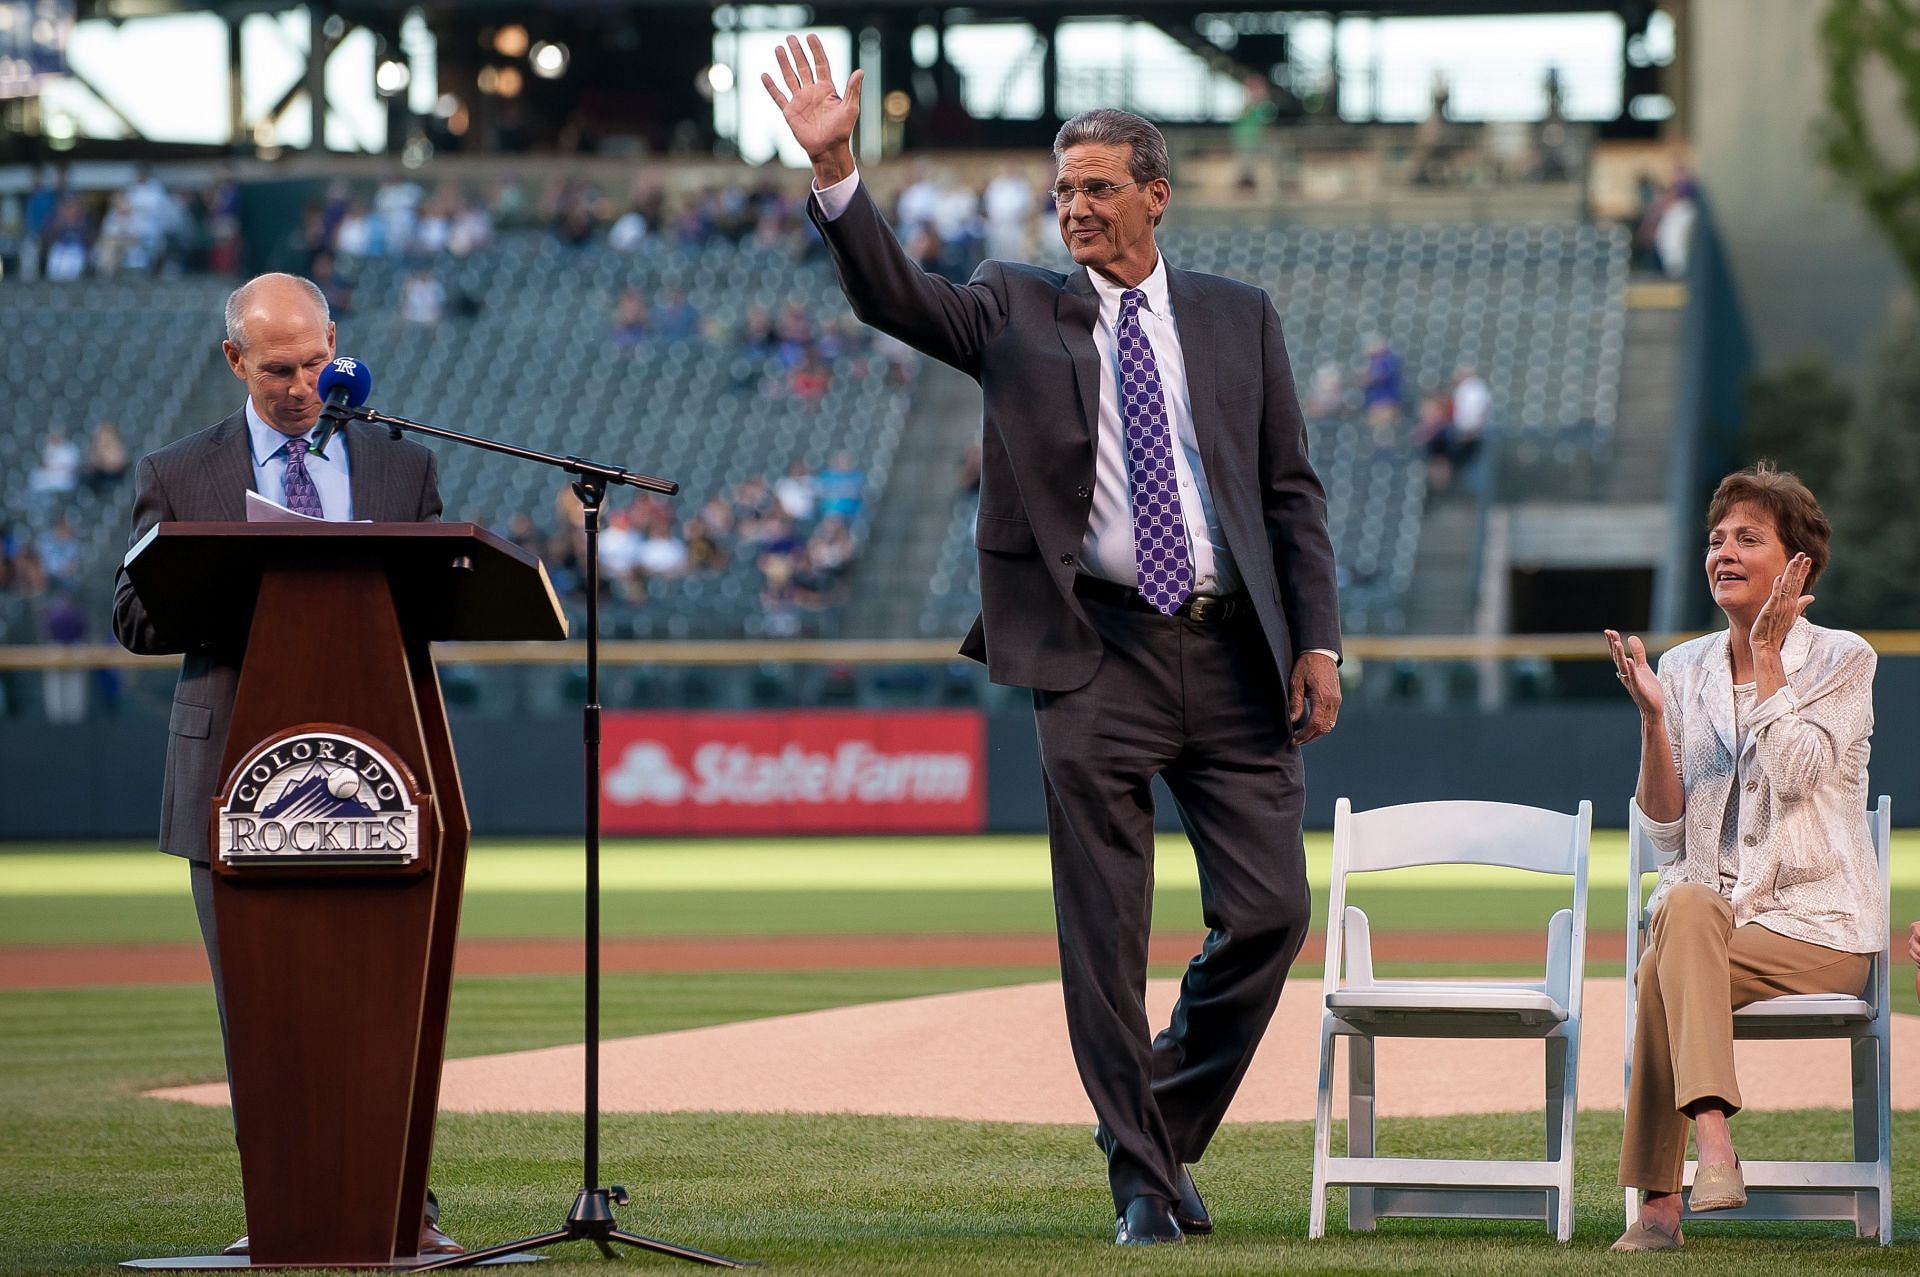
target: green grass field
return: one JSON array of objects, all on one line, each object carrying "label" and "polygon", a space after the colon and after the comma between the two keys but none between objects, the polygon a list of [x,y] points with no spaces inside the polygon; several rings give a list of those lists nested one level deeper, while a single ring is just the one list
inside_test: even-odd
[{"label": "green grass field", "polygon": [[[1591,1112],[1579,1119],[1579,1234],[1568,1248],[1528,1224],[1387,1221],[1375,1235],[1335,1233],[1323,1243],[1305,1242],[1311,1127],[1300,1123],[1226,1127],[1199,1174],[1222,1229],[1215,1237],[1143,1254],[1112,1250],[1103,1171],[1084,1129],[908,1120],[723,1115],[611,1116],[603,1126],[603,1176],[634,1191],[622,1225],[801,1273],[1440,1272],[1507,1274],[1616,1272],[1635,1263],[1699,1272],[1920,1271],[1920,1116],[1895,1116],[1897,1246],[1886,1251],[1838,1226],[1698,1225],[1683,1255],[1633,1260],[1604,1253],[1620,1226],[1620,1195],[1611,1182],[1620,1118]],[[131,1257],[212,1250],[243,1230],[237,1166],[225,1113],[141,1099],[144,1088],[219,1077],[219,1031],[204,987],[0,991],[0,1273],[75,1273]],[[613,844],[606,855],[607,932],[620,935],[1048,932],[1051,927],[1044,842],[1011,838]],[[0,944],[195,940],[182,866],[154,853],[124,847],[0,853]],[[577,1115],[443,1117],[433,1173],[450,1232],[471,1245],[555,1227],[579,1181]],[[1050,978],[1048,969],[609,974],[604,984],[604,1032],[611,1037],[934,992]],[[573,937],[578,930],[579,855],[567,845],[488,843],[474,854],[464,930],[470,936]],[[575,1041],[578,1034],[578,978],[516,977],[457,981],[449,1053],[467,1055]],[[1558,896],[1484,871],[1449,871],[1365,900],[1378,926],[1439,931],[1536,925]],[[1381,1151],[1411,1155],[1537,1155],[1537,1116],[1387,1122]],[[1846,1157],[1845,1121],[1836,1113],[1767,1113],[1740,1118],[1741,1146],[1757,1157]],[[1156,911],[1161,926],[1199,926],[1191,857],[1178,837],[1168,843]],[[1592,925],[1613,932],[1625,908],[1620,836],[1595,836]],[[1903,834],[1896,852],[1895,918],[1920,912],[1920,837]],[[599,1270],[590,1246],[551,1251],[560,1270]],[[1317,892],[1326,879],[1325,837],[1310,843]],[[628,1260],[674,1272],[669,1260]]]}]

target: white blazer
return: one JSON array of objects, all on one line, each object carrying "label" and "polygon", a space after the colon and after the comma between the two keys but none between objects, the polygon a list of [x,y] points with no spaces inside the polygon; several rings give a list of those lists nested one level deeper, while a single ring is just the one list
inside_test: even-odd
[{"label": "white blazer", "polygon": [[[1781,651],[1787,684],[1753,710],[1746,740],[1750,781],[1738,796],[1739,872],[1730,898],[1736,927],[1756,922],[1778,934],[1851,953],[1879,953],[1889,943],[1881,873],[1864,823],[1876,653],[1858,634],[1816,626],[1802,618],[1790,629]],[[1685,794],[1683,814],[1671,823],[1639,817],[1656,848],[1678,855],[1662,872],[1651,906],[1657,908],[1669,887],[1680,881],[1718,887],[1721,829],[1736,776],[1733,697],[1728,633],[1722,630],[1675,647],[1657,665],[1673,757]]]}]

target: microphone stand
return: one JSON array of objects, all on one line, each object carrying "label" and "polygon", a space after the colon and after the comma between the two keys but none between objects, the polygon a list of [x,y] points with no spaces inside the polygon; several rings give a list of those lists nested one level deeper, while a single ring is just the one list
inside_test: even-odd
[{"label": "microphone stand", "polygon": [[568,1241],[593,1241],[607,1258],[615,1257],[612,1242],[713,1267],[740,1268],[756,1264],[621,1230],[611,1208],[631,1202],[623,1185],[601,1186],[599,1177],[600,843],[601,706],[599,702],[598,601],[599,587],[598,538],[601,507],[609,485],[622,485],[671,496],[680,490],[676,482],[572,456],[559,456],[352,406],[330,404],[323,414],[339,425],[347,418],[386,427],[395,441],[408,431],[555,467],[573,476],[572,489],[582,502],[585,538],[587,683],[583,722],[585,773],[585,955],[583,1184],[561,1228],[530,1237],[437,1258],[424,1258],[412,1271],[467,1266]]}]

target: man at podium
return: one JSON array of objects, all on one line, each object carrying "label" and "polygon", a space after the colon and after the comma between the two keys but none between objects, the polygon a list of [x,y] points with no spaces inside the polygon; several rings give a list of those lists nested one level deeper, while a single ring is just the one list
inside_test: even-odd
[{"label": "man at podium", "polygon": [[[434,521],[442,513],[434,454],[414,442],[389,440],[383,430],[352,422],[328,445],[325,457],[311,450],[323,403],[315,383],[335,352],[335,333],[325,296],[311,280],[285,274],[265,274],[243,283],[226,301],[223,354],[247,391],[244,403],[222,421],[143,457],[138,466],[130,545],[137,544],[157,523],[179,521],[243,521],[249,490],[305,515],[331,520]],[[160,850],[187,859],[196,913],[207,951],[226,1045],[228,1028],[209,850],[210,804],[223,779],[220,774],[243,653],[170,635],[156,629],[123,567],[115,578],[114,633],[121,643],[136,654],[185,654],[170,716],[159,840]],[[438,1206],[430,1194],[420,1253],[457,1253],[461,1248],[437,1228]],[[247,1254],[247,1238],[241,1237],[227,1253]]]}]

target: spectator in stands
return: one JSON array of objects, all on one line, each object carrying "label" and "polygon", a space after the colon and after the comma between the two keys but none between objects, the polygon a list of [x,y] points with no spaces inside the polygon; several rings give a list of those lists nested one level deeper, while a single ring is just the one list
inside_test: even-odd
[{"label": "spectator in stands", "polygon": [[40,466],[28,476],[28,492],[49,496],[59,496],[73,491],[79,483],[82,455],[79,447],[62,428],[55,426],[48,431],[43,444]]},{"label": "spectator in stands", "polygon": [[[87,711],[87,683],[89,670],[78,666],[54,666],[43,672],[43,704],[48,722],[58,724],[75,724],[85,720]],[[47,638],[54,645],[68,647],[81,645],[86,641],[88,625],[85,608],[74,594],[63,590],[49,602],[43,620]]]},{"label": "spectator in stands", "polygon": [[790,464],[786,472],[773,486],[774,496],[782,511],[791,519],[800,523],[810,522],[814,518],[819,499],[820,485],[817,477],[804,459],[796,458]]},{"label": "spectator in stands", "polygon": [[1446,485],[1445,471],[1447,466],[1448,431],[1451,425],[1451,395],[1430,387],[1420,398],[1412,438],[1413,445],[1424,452],[1429,461],[1429,483],[1443,489]]},{"label": "spectator in stands", "polygon": [[637,287],[627,286],[622,289],[617,301],[612,321],[611,340],[615,349],[625,351],[635,349],[648,338],[651,328],[651,316],[643,295]]},{"label": "spectator in stands", "polygon": [[134,214],[122,191],[111,196],[107,213],[103,219],[92,252],[93,271],[96,276],[109,277],[119,272],[123,265],[133,270],[136,264],[131,259],[135,251],[138,238],[134,223]]},{"label": "spectator in stands", "polygon": [[706,520],[697,517],[685,521],[682,527],[682,537],[686,546],[689,571],[696,573],[721,572],[729,565],[730,557],[725,546],[710,532]]},{"label": "spectator in stands", "polygon": [[1405,400],[1402,382],[1402,362],[1383,335],[1372,334],[1366,340],[1366,363],[1362,385],[1364,409],[1377,446],[1386,446],[1392,442],[1393,433],[1405,411]]},{"label": "spectator in stands", "polygon": [[[852,151],[864,71],[837,88],[820,39],[789,37],[763,82],[813,167],[811,217],[830,246],[841,287],[862,320],[902,337],[981,382],[988,453],[978,531],[982,613],[964,647],[1000,683],[1031,687],[1047,785],[1067,1022],[1108,1162],[1118,1244],[1173,1242],[1213,1226],[1184,1166],[1200,1159],[1261,1037],[1309,924],[1298,746],[1332,728],[1339,703],[1337,606],[1322,487],[1310,467],[1278,315],[1260,289],[1172,267],[1162,259],[1155,232],[1173,197],[1165,136],[1131,112],[1097,109],[1068,120],[1055,139],[1055,201],[1061,240],[1078,267],[1070,275],[1008,266],[961,286],[915,269],[874,201]],[[1154,775],[1173,786],[1220,913],[1165,1033],[1152,1040],[1144,1011]],[[1224,436],[1232,462],[1205,474],[1182,418]],[[1215,393],[1159,377],[1185,360],[1221,377]],[[1128,428],[1169,439],[1167,454],[1124,447]],[[1135,524],[1129,505],[1136,490],[1167,517]],[[1181,456],[1200,482],[1187,502]],[[1208,579],[1217,563],[1239,575]]]},{"label": "spectator in stands", "polygon": [[97,424],[89,440],[81,470],[81,480],[94,494],[101,494],[113,488],[123,479],[130,464],[129,452],[115,422],[107,420]]},{"label": "spectator in stands", "polygon": [[444,316],[447,297],[445,287],[432,271],[424,269],[411,272],[402,287],[401,306],[401,319],[407,323],[430,328],[437,326]]},{"label": "spectator in stands", "polygon": [[662,293],[652,315],[652,326],[655,337],[666,343],[678,343],[692,340],[699,335],[699,314],[690,302],[684,288],[668,287]]},{"label": "spectator in stands", "polygon": [[242,233],[240,188],[237,182],[227,178],[218,184],[208,201],[209,269],[216,274],[234,275],[239,273],[244,253],[244,238]]},{"label": "spectator in stands", "polygon": [[1252,192],[1258,189],[1258,171],[1267,154],[1271,126],[1278,117],[1278,108],[1273,100],[1270,83],[1264,75],[1248,74],[1242,80],[1244,96],[1243,105],[1230,127],[1230,143],[1236,159],[1237,175],[1236,186],[1243,191]]},{"label": "spectator in stands", "polygon": [[863,504],[866,477],[863,469],[859,467],[851,451],[839,450],[834,453],[827,467],[820,475],[820,513],[824,516],[838,517],[850,521],[857,517]]},{"label": "spectator in stands", "polygon": [[806,559],[825,585],[837,581],[852,562],[857,552],[857,545],[846,520],[837,516],[830,516],[821,520],[808,539],[806,547]]},{"label": "spectator in stands", "polygon": [[1345,388],[1343,372],[1338,363],[1330,360],[1322,362],[1315,371],[1304,407],[1307,418],[1321,420],[1337,418],[1345,412]]},{"label": "spectator in stands", "polygon": [[805,359],[815,340],[814,324],[805,306],[797,300],[789,300],[783,307],[775,332],[776,340],[775,352],[783,368],[791,371]]},{"label": "spectator in stands", "polygon": [[1861,993],[1875,955],[1888,945],[1881,870],[1863,822],[1876,654],[1858,635],[1805,621],[1809,588],[1829,562],[1830,524],[1813,495],[1796,477],[1764,463],[1724,478],[1709,505],[1705,568],[1709,587],[1729,626],[1666,652],[1656,674],[1640,639],[1604,632],[1619,678],[1640,714],[1641,762],[1634,802],[1653,845],[1671,857],[1651,898],[1648,946],[1633,977],[1639,990],[1619,1183],[1645,1192],[1639,1212],[1613,1250],[1672,1250],[1681,1247],[1682,1179],[1690,1119],[1699,1161],[1687,1205],[1695,1214],[1743,1207],[1748,1197],[1727,1121],[1742,1105],[1733,1052],[1732,1011],[1780,993]]},{"label": "spectator in stands", "polygon": [[1491,418],[1492,398],[1489,386],[1476,367],[1470,364],[1456,366],[1453,379],[1448,437],[1448,457],[1453,471],[1457,474],[1471,464],[1482,445]]},{"label": "spectator in stands", "polygon": [[396,256],[405,254],[413,243],[422,201],[422,191],[416,183],[396,177],[391,177],[381,182],[373,198],[373,212],[380,222],[386,251]]},{"label": "spectator in stands", "polygon": [[1024,260],[1029,252],[1029,237],[1037,207],[1037,200],[1032,182],[1022,173],[1012,168],[1005,168],[989,182],[983,193],[982,204],[986,227],[986,250],[988,257],[1000,260]]},{"label": "spectator in stands", "polygon": [[314,254],[308,275],[321,290],[334,317],[342,317],[352,314],[354,309],[354,283],[339,273],[335,254],[327,249]]},{"label": "spectator in stands", "polygon": [[738,348],[741,353],[754,358],[761,358],[773,352],[777,343],[771,312],[763,303],[756,302],[749,305],[738,338]]},{"label": "spectator in stands", "polygon": [[67,512],[61,509],[55,516],[51,526],[36,540],[36,549],[49,581],[55,588],[76,588],[81,585],[84,549]]},{"label": "spectator in stands", "polygon": [[831,388],[832,370],[821,356],[817,347],[810,344],[806,348],[799,364],[794,367],[789,377],[789,392],[801,405],[810,409],[819,407]]},{"label": "spectator in stands", "polygon": [[614,222],[609,231],[608,243],[610,248],[619,253],[630,253],[638,249],[646,240],[649,230],[647,218],[636,207],[629,207]]},{"label": "spectator in stands", "polygon": [[62,199],[47,224],[46,235],[49,245],[46,256],[45,277],[51,281],[70,282],[82,278],[86,270],[93,229],[85,203],[79,197],[69,194]]},{"label": "spectator in stands", "polygon": [[51,181],[43,174],[36,176],[35,185],[25,201],[23,216],[22,276],[30,282],[40,277],[56,225],[55,214],[66,198],[66,172],[63,168],[53,171]]},{"label": "spectator in stands", "polygon": [[421,207],[409,250],[417,255],[430,257],[448,251],[452,233],[453,217],[458,210],[457,195],[451,183],[443,182]]},{"label": "spectator in stands", "polygon": [[686,544],[677,533],[670,509],[657,508],[650,513],[637,553],[637,569],[645,579],[674,578],[684,575],[690,568],[690,554]]},{"label": "spectator in stands", "polygon": [[516,546],[538,555],[546,549],[546,540],[536,527],[530,513],[519,511],[510,515],[502,532],[504,538]]},{"label": "spectator in stands", "polygon": [[635,527],[632,513],[627,510],[615,510],[606,514],[599,539],[599,551],[603,588],[616,596],[638,598],[641,592],[635,588],[637,571],[640,563],[641,536]]},{"label": "spectator in stands", "polygon": [[1680,279],[1686,277],[1694,227],[1697,220],[1696,190],[1692,178],[1683,172],[1673,183],[1658,211],[1653,243],[1663,271],[1669,278]]},{"label": "spectator in stands", "polygon": [[336,230],[334,245],[338,255],[349,258],[377,258],[384,255],[387,246],[383,224],[373,213],[369,204],[364,200],[354,200]]}]

